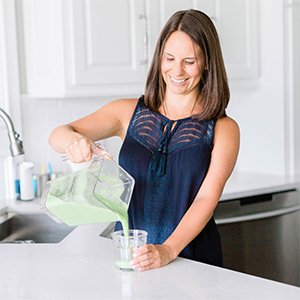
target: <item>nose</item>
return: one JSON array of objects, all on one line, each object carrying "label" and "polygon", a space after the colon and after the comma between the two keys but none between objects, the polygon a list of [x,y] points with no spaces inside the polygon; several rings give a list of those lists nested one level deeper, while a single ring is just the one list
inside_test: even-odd
[{"label": "nose", "polygon": [[175,62],[174,69],[173,67],[174,75],[175,75],[179,76],[184,74],[184,70],[181,62]]}]

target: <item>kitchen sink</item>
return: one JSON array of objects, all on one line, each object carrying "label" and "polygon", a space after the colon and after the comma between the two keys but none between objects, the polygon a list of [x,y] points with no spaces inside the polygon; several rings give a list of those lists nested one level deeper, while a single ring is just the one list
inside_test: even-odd
[{"label": "kitchen sink", "polygon": [[58,223],[45,214],[7,214],[6,216],[0,225],[0,243],[58,243],[66,237],[69,233],[75,229],[75,227],[70,227],[63,223]]}]

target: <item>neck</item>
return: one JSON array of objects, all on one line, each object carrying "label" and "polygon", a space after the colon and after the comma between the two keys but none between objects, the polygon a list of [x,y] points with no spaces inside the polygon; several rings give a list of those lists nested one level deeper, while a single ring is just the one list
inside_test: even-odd
[{"label": "neck", "polygon": [[201,105],[198,97],[189,98],[185,97],[172,97],[172,99],[165,97],[165,99],[161,107],[160,112],[168,118],[173,120],[186,118],[198,113],[201,111]]}]

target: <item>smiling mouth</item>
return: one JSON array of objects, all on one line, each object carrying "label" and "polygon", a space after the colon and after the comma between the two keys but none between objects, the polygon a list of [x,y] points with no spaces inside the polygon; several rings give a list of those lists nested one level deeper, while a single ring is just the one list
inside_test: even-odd
[{"label": "smiling mouth", "polygon": [[170,76],[169,76],[172,82],[173,81],[175,83],[182,83],[186,81],[188,79],[177,80]]}]

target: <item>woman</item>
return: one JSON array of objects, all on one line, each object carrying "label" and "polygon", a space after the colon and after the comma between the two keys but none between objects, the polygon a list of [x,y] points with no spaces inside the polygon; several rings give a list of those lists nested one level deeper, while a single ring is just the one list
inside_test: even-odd
[{"label": "woman", "polygon": [[[204,13],[194,10],[176,12],[166,24],[162,31],[158,41],[148,76],[145,94],[139,99],[121,99],[111,102],[90,115],[69,124],[58,127],[51,134],[49,143],[56,151],[67,154],[71,161],[78,163],[91,160],[93,142],[113,136],[120,136],[123,142],[119,157],[119,164],[135,178],[136,183],[128,212],[129,216],[130,228],[143,229],[148,232],[148,244],[136,252],[131,262],[133,269],[146,270],[166,265],[179,256],[215,265],[222,266],[222,255],[219,235],[213,217],[213,212],[218,202],[225,184],[235,165],[239,147],[239,128],[235,121],[228,117],[225,112],[229,99],[229,88],[217,32],[212,22]],[[118,223],[115,229],[121,229]]]}]

